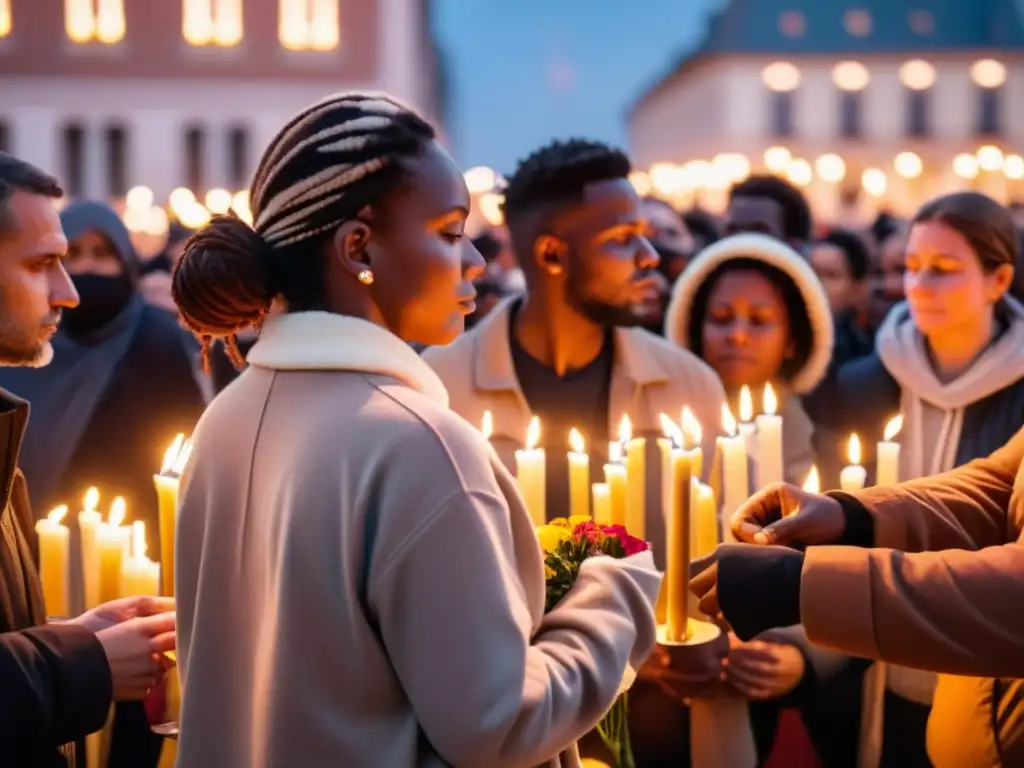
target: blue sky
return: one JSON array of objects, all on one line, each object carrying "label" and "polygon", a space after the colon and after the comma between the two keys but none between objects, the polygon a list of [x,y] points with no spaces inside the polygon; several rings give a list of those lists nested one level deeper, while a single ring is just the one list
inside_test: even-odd
[{"label": "blue sky", "polygon": [[485,164],[510,173],[518,158],[555,137],[584,136],[626,145],[623,116],[627,105],[683,51],[697,42],[707,13],[717,0],[436,0],[436,33],[447,55],[452,88],[451,133],[457,158],[464,167]]}]

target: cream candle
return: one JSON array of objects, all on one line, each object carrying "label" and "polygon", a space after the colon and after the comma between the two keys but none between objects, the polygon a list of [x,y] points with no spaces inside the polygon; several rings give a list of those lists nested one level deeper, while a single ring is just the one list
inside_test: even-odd
[{"label": "cream candle", "polygon": [[681,447],[672,449],[672,505],[667,525],[667,535],[665,585],[665,637],[668,642],[684,642],[688,635],[688,606],[690,553],[692,473],[694,453]]},{"label": "cream candle", "polygon": [[620,444],[624,447],[625,453],[626,481],[626,526],[631,535],[642,539],[646,539],[646,473],[645,458],[646,442],[644,438],[633,436],[632,425],[628,415],[624,415],[620,423],[619,432]]},{"label": "cream candle", "polygon": [[592,514],[593,522],[599,526],[612,525],[612,516],[610,492],[610,486],[606,483],[594,483],[592,486],[592,492],[593,510]]},{"label": "cream candle", "polygon": [[546,523],[546,462],[544,449],[538,447],[541,434],[541,425],[538,417],[534,416],[529,423],[524,448],[515,452],[515,458],[517,470],[516,476],[519,489],[534,524],[538,526]]},{"label": "cream candle", "polygon": [[876,484],[882,486],[890,486],[899,483],[900,444],[893,440],[902,429],[903,421],[902,415],[897,415],[885,425],[883,441],[877,442],[876,479]]},{"label": "cream candle", "polygon": [[124,561],[122,571],[121,593],[126,596],[145,595],[157,596],[160,592],[160,565],[148,559],[145,526],[144,521],[135,521],[131,527],[131,553]]},{"label": "cream candle", "polygon": [[622,443],[614,442],[609,445],[609,461],[604,466],[605,482],[609,487],[610,506],[613,525],[627,525],[627,470],[622,461]]},{"label": "cream candle", "polygon": [[749,471],[746,440],[738,431],[738,425],[728,406],[723,404],[722,409],[722,424],[724,435],[716,438],[721,457],[721,472],[722,502],[721,513],[723,534],[727,542],[734,540],[729,522],[733,514],[750,496]]},{"label": "cream candle", "polygon": [[68,507],[64,505],[54,509],[44,518],[36,523],[35,529],[38,537],[39,561],[40,566],[39,571],[48,616],[68,618],[70,611],[70,585],[69,581],[70,541],[70,531],[63,521],[68,512]]},{"label": "cream candle", "polygon": [[590,515],[590,475],[589,456],[586,452],[583,435],[574,427],[569,434],[570,450],[568,454],[570,501],[570,515]]},{"label": "cream candle", "polygon": [[185,438],[184,434],[178,434],[165,453],[160,473],[154,477],[158,500],[158,517],[161,571],[162,575],[161,594],[168,596],[174,596],[174,568],[176,524],[180,479],[190,457],[192,448],[191,441]]},{"label": "cream candle", "polygon": [[84,609],[89,610],[100,604],[100,585],[99,580],[100,566],[98,544],[98,532],[103,518],[97,510],[100,496],[97,488],[93,487],[88,489],[83,500],[83,508],[78,517],[80,536],[81,572],[84,600]]},{"label": "cream candle", "polygon": [[98,545],[100,564],[99,579],[101,603],[117,599],[122,596],[121,587],[123,564],[129,554],[131,529],[123,525],[126,512],[125,500],[121,497],[117,497],[112,504],[107,522],[101,524],[98,530]]},{"label": "cream candle", "polygon": [[692,480],[692,491],[691,506],[692,514],[691,547],[691,555],[693,559],[698,559],[712,553],[720,542],[716,500],[712,488],[695,477]]},{"label": "cream candle", "polygon": [[692,473],[699,478],[703,476],[703,452],[701,447],[703,435],[702,426],[689,407],[684,407],[681,412],[681,418],[680,425],[684,438],[693,454],[693,462]]},{"label": "cream candle", "polygon": [[847,453],[849,464],[842,469],[840,477],[840,487],[842,491],[850,492],[863,489],[866,482],[866,469],[861,465],[862,459],[862,451],[860,439],[854,432],[849,439]]},{"label": "cream candle", "polygon": [[756,489],[761,489],[773,483],[784,481],[782,417],[778,413],[778,400],[770,383],[765,386],[763,394],[763,413],[757,416],[755,421],[756,427],[757,459],[756,464]]}]

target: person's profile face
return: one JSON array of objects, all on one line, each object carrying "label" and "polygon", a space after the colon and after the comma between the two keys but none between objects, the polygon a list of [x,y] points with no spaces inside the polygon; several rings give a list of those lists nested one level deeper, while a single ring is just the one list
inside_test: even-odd
[{"label": "person's profile face", "polygon": [[6,214],[12,225],[0,237],[0,366],[29,366],[45,364],[53,353],[50,343],[59,322],[62,309],[71,308],[78,304],[78,295],[63,265],[68,245],[53,201],[46,197],[16,190],[6,202]]},{"label": "person's profile face", "polygon": [[404,340],[430,345],[447,345],[463,331],[466,317],[474,311],[475,289],[472,282],[486,268],[483,259],[465,235],[465,224],[469,213],[470,199],[462,173],[447,152],[436,142],[432,142],[420,156],[407,162],[409,173],[406,183],[381,206],[380,222],[374,224],[371,239],[374,279],[372,288],[374,299],[389,329]]},{"label": "person's profile face", "polygon": [[717,373],[728,391],[733,392],[744,386],[755,388],[777,379],[791,347],[791,333],[787,309],[780,291],[769,278],[757,271],[748,269],[736,269],[725,272],[717,279],[709,292],[705,317],[702,324],[702,338],[703,358]]},{"label": "person's profile face", "polygon": [[567,303],[597,323],[610,327],[642,324],[649,314],[651,304],[660,296],[661,283],[653,272],[660,259],[645,235],[649,226],[643,216],[640,198],[627,179],[617,179],[593,183],[586,187],[583,204],[568,207],[555,225],[567,247],[565,288]]},{"label": "person's profile face", "polygon": [[822,284],[833,312],[844,310],[856,305],[859,294],[858,287],[851,274],[849,262],[844,251],[839,247],[831,243],[821,243],[812,247],[810,254],[810,263]]}]

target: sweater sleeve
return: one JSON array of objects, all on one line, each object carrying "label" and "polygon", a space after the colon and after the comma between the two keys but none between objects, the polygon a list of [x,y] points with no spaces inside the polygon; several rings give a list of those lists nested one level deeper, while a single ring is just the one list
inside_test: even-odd
[{"label": "sweater sleeve", "polygon": [[53,743],[54,747],[81,738],[101,728],[106,721],[112,700],[112,682],[105,652],[93,633],[73,624],[61,624],[0,634],[0,679],[4,680],[0,694],[0,743],[14,743],[25,740]]},{"label": "sweater sleeve", "polygon": [[370,597],[390,659],[428,740],[447,763],[466,767],[495,768],[541,764],[563,751],[595,725],[617,695],[627,663],[638,668],[656,641],[653,608],[661,581],[649,552],[623,560],[596,558],[585,562],[571,591],[533,632],[529,603],[542,599],[542,594],[528,595],[517,570],[516,546],[536,546],[534,542],[513,540],[505,501],[485,492],[461,492],[426,520],[414,539],[395,554],[371,584]]}]

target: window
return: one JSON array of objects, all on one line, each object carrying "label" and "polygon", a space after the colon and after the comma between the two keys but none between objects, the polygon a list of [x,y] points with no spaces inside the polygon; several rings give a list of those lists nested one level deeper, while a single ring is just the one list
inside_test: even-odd
[{"label": "window", "polygon": [[68,196],[72,198],[77,198],[83,196],[85,175],[85,128],[78,124],[69,124],[64,127],[62,141],[63,178]]},{"label": "window", "polygon": [[249,173],[249,132],[245,126],[235,126],[230,129],[228,135],[228,176],[230,186],[234,189],[240,189],[246,186]]},{"label": "window", "polygon": [[106,169],[107,188],[108,194],[112,197],[120,197],[125,195],[127,191],[127,131],[122,125],[110,125],[105,130],[104,134]]},{"label": "window", "polygon": [[977,133],[982,136],[995,136],[1002,133],[1002,88],[978,88],[978,100]]},{"label": "window", "polygon": [[0,39],[9,36],[12,30],[11,0],[0,0]]},{"label": "window", "polygon": [[64,0],[65,16],[65,31],[71,41],[81,44],[92,42],[111,44],[121,41],[125,34],[124,0]]},{"label": "window", "polygon": [[847,11],[844,15],[844,27],[848,34],[855,37],[866,37],[871,33],[872,25],[872,18],[868,11],[861,9],[853,9]]},{"label": "window", "polygon": [[794,136],[793,114],[794,108],[793,91],[779,91],[770,93],[771,103],[771,135],[776,138],[785,138]]},{"label": "window", "polygon": [[203,127],[195,125],[187,128],[184,135],[185,168],[186,172],[186,186],[195,193],[199,193],[204,190],[205,174],[205,131]]},{"label": "window", "polygon": [[10,130],[8,123],[6,121],[0,120],[0,152],[5,152],[9,153],[11,151]]},{"label": "window", "polygon": [[842,91],[839,95],[839,128],[840,136],[845,139],[854,139],[862,137],[862,91]]},{"label": "window", "polygon": [[183,20],[182,33],[188,43],[195,46],[206,46],[229,47],[238,45],[243,40],[243,27],[242,0],[183,0]]},{"label": "window", "polygon": [[913,138],[925,138],[931,135],[931,99],[929,90],[924,89],[920,90],[907,90],[906,95],[907,112],[906,135]]},{"label": "window", "polygon": [[282,46],[289,50],[302,50],[327,51],[338,47],[340,38],[338,0],[279,0],[279,39]]},{"label": "window", "polygon": [[796,38],[803,37],[806,32],[806,19],[803,13],[796,11],[786,11],[780,15],[779,22],[779,30],[785,37],[792,38]]}]

